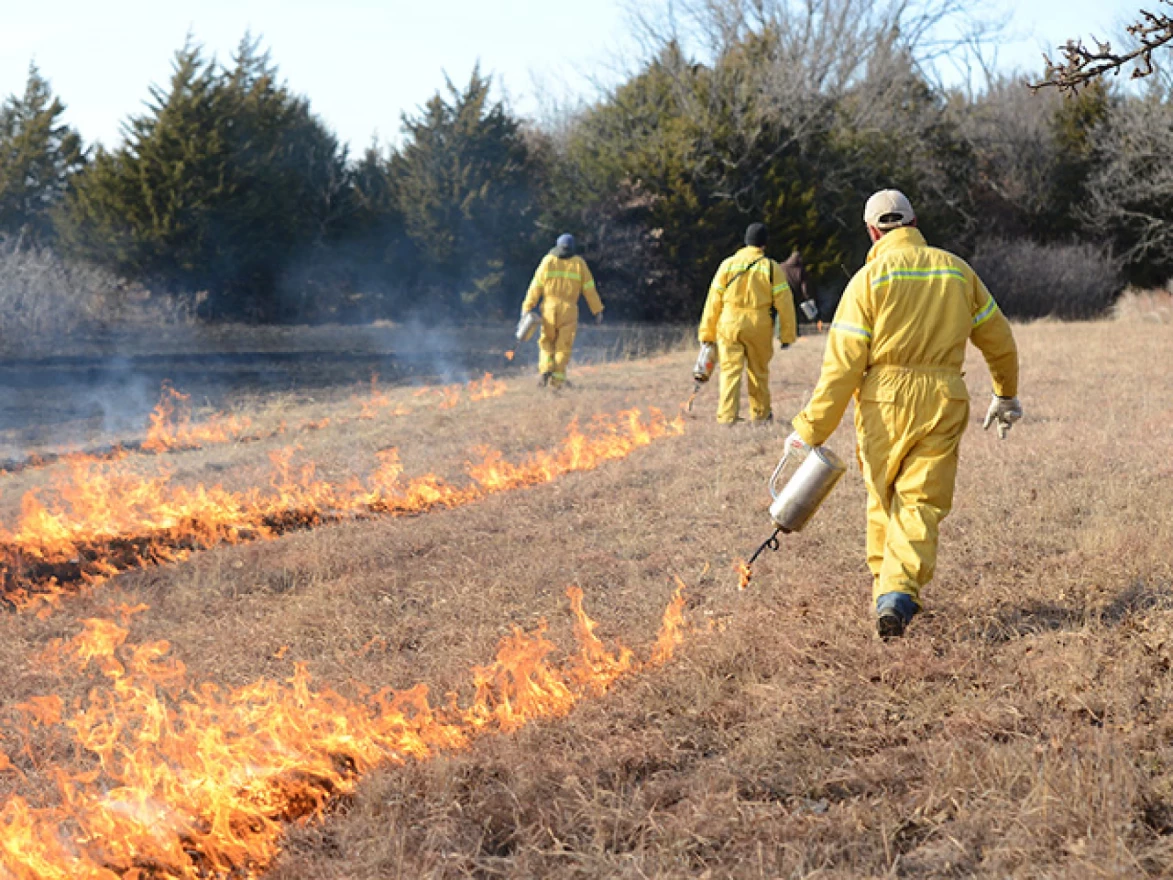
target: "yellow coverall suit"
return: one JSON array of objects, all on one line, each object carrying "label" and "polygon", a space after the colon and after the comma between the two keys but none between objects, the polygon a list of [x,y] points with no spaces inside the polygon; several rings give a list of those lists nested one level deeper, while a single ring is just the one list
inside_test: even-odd
[{"label": "yellow coverall suit", "polygon": [[937,558],[938,524],[951,510],[960,440],[968,422],[969,402],[962,372],[967,338],[982,351],[991,374],[994,393],[1004,398],[1017,396],[1018,356],[1010,326],[982,281],[964,261],[940,249],[930,248],[917,228],[902,227],[889,232],[871,248],[866,266],[851,279],[830,327],[820,379],[807,407],[792,421],[796,432],[812,447],[823,444],[839,424],[849,400],[855,393],[858,454],[868,493],[867,559],[873,578],[873,599],[891,592],[907,593],[919,607],[920,589],[932,579]]},{"label": "yellow coverall suit", "polygon": [[550,375],[555,385],[565,382],[567,369],[577,330],[579,295],[584,296],[593,315],[598,316],[604,308],[598,295],[593,277],[585,261],[578,255],[562,258],[549,253],[542,261],[536,271],[522,307],[522,312],[528,312],[541,304],[542,327],[539,342],[539,372]]},{"label": "yellow coverall suit", "polygon": [[771,306],[776,310],[778,317],[778,336],[780,343],[791,344],[797,339],[797,330],[793,300],[783,267],[765,256],[763,248],[746,246],[722,263],[713,279],[697,334],[701,343],[717,342],[720,363],[721,389],[717,420],[725,425],[737,421],[743,368],[748,372],[748,389],[753,420],[765,420],[771,413],[771,397],[769,389],[769,363],[773,355]]}]

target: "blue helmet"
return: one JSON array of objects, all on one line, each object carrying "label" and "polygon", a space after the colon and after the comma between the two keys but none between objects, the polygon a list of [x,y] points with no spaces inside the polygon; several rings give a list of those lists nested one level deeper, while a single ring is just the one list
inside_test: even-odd
[{"label": "blue helmet", "polygon": [[573,253],[575,249],[575,241],[574,236],[568,233],[564,233],[558,237],[556,244],[557,250],[568,255]]}]

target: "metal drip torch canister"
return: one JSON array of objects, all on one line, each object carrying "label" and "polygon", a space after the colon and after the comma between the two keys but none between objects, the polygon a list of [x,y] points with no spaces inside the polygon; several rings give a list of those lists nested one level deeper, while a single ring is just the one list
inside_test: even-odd
[{"label": "metal drip torch canister", "polygon": [[716,365],[717,355],[717,347],[714,342],[702,343],[693,370],[694,385],[693,390],[685,405],[685,411],[691,412],[696,398],[703,385],[708,382]]},{"label": "metal drip torch canister", "polygon": [[705,383],[710,379],[716,363],[717,351],[715,343],[708,342],[701,345],[693,370],[693,378],[698,383]]},{"label": "metal drip torch canister", "polygon": [[537,312],[531,310],[522,315],[517,326],[515,337],[520,342],[526,342],[530,340],[541,323],[541,320]]},{"label": "metal drip torch canister", "polygon": [[834,452],[824,447],[814,447],[808,454],[781,490],[777,491],[777,483],[791,453],[788,449],[775,469],[768,483],[768,487],[773,500],[768,511],[775,526],[773,534],[759,546],[746,563],[739,563],[735,566],[741,577],[739,589],[746,590],[752,577],[752,565],[765,550],[777,551],[780,547],[778,535],[802,530],[845,472],[846,466]]},{"label": "metal drip torch canister", "polygon": [[769,481],[769,488],[773,501],[769,509],[771,519],[782,533],[800,532],[811,518],[845,472],[846,467],[842,460],[830,449],[820,446],[812,449],[781,490],[777,491],[777,483],[790,454],[789,449],[779,463]]}]

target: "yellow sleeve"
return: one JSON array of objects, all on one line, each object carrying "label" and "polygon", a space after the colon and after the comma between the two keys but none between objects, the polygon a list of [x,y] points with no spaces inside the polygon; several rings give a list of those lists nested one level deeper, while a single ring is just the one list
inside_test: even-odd
[{"label": "yellow sleeve", "polygon": [[703,312],[698,332],[698,338],[701,343],[715,342],[717,326],[720,318],[723,306],[723,298],[726,288],[724,284],[727,261],[723,261],[712,281]]},{"label": "yellow sleeve", "polygon": [[536,308],[539,304],[544,292],[543,285],[545,280],[547,265],[550,259],[548,254],[540,263],[534,275],[522,306],[523,314]]},{"label": "yellow sleeve", "polygon": [[778,282],[772,284],[771,292],[773,305],[778,315],[778,339],[781,344],[790,344],[797,340],[797,324],[792,292],[786,278],[785,270],[775,262],[771,261],[771,280]]},{"label": "yellow sleeve", "polygon": [[873,330],[873,319],[867,271],[863,269],[857,273],[844,292],[829,331],[820,378],[808,404],[793,420],[793,428],[811,446],[822,445],[836,429],[851,398],[860,385],[868,364]]},{"label": "yellow sleeve", "polygon": [[991,375],[994,394],[1003,397],[1016,397],[1018,392],[1018,381],[1019,365],[1016,345],[1010,325],[981,279],[974,273],[973,278],[973,325],[970,338],[983,354]]},{"label": "yellow sleeve", "polygon": [[603,311],[604,307],[598,294],[593,277],[584,259],[579,258],[579,262],[581,267],[582,281],[582,293],[586,300],[592,314],[596,316]]}]

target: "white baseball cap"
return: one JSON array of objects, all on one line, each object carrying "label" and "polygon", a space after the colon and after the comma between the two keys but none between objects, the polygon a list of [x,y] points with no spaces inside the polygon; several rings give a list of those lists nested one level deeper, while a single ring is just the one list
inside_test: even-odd
[{"label": "white baseball cap", "polygon": [[915,213],[907,197],[900,190],[889,189],[876,192],[867,201],[864,211],[864,221],[866,225],[885,231],[910,224],[915,218]]}]

